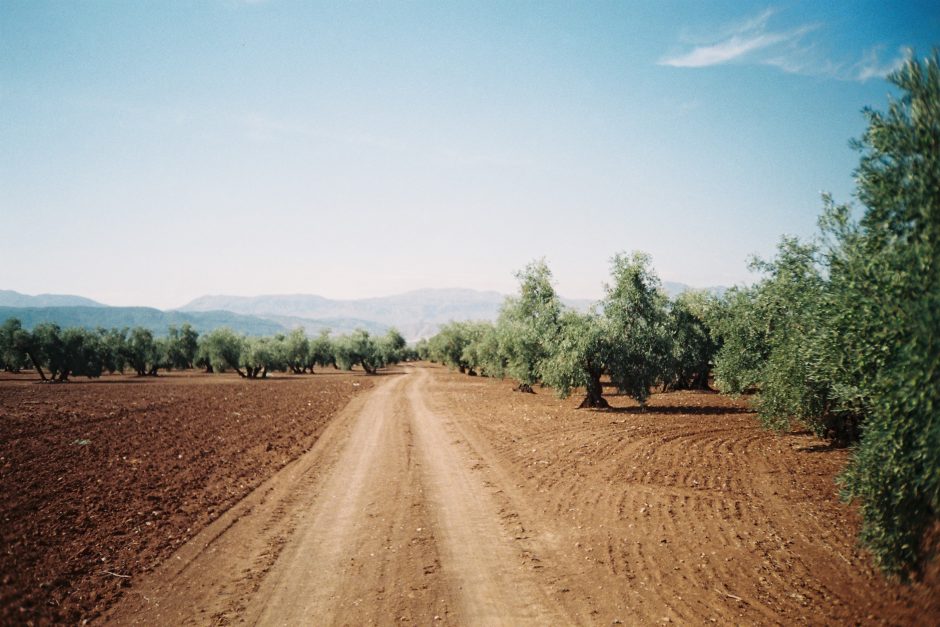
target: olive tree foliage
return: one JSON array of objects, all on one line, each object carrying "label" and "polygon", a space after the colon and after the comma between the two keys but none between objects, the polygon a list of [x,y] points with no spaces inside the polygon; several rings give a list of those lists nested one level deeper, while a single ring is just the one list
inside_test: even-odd
[{"label": "olive tree foliage", "polygon": [[158,370],[165,361],[166,344],[156,340],[152,331],[142,327],[136,327],[131,330],[126,342],[127,362],[139,376],[156,376]]},{"label": "olive tree foliage", "polygon": [[98,358],[99,340],[97,335],[82,328],[71,328],[61,329],[55,324],[43,324],[34,329],[34,333],[39,339],[52,380],[65,381],[72,375],[92,377],[101,376],[102,368]]},{"label": "olive tree foliage", "polygon": [[184,369],[193,368],[198,347],[198,334],[189,323],[184,323],[181,327],[169,326],[166,341],[166,364],[167,368]]},{"label": "olive tree foliage", "polygon": [[643,253],[635,252],[629,255],[619,253],[611,261],[611,283],[606,285],[606,294],[600,305],[600,313],[581,314],[567,311],[562,317],[560,328],[549,359],[545,360],[542,367],[545,383],[553,387],[558,395],[566,398],[574,388],[583,387],[587,394],[580,407],[607,407],[608,403],[602,396],[601,378],[606,374],[617,389],[643,404],[648,399],[651,386],[664,381],[670,361],[672,346],[672,326],[666,309],[668,300],[662,293],[659,280],[650,266],[650,258]]},{"label": "olive tree foliage", "polygon": [[329,330],[322,330],[316,338],[308,338],[301,327],[289,333],[265,337],[248,337],[239,335],[226,328],[220,328],[200,337],[194,363],[208,372],[234,371],[246,379],[264,379],[272,372],[313,373],[315,367],[333,366],[349,370],[360,365],[368,374],[374,374],[377,369],[400,360],[405,351],[405,340],[394,328],[377,340],[361,329],[347,336],[331,338]]},{"label": "olive tree foliage", "polygon": [[103,369],[111,373],[119,372],[123,373],[128,364],[127,336],[129,332],[127,328],[118,329],[114,328],[111,329],[99,328],[96,331],[100,340],[100,357]]},{"label": "olive tree foliage", "polygon": [[501,348],[499,331],[493,323],[485,321],[469,322],[464,327],[468,340],[465,344],[461,353],[461,362],[467,364],[468,373],[500,378],[504,376],[507,370],[508,358],[501,352]]},{"label": "olive tree foliage", "polygon": [[565,311],[561,317],[558,338],[549,357],[542,364],[543,381],[554,389],[559,398],[567,398],[575,388],[585,388],[586,396],[579,407],[603,408],[609,405],[602,395],[601,377],[606,374],[610,348],[608,319],[593,313],[583,314],[573,311]]},{"label": "olive tree foliage", "polygon": [[462,373],[472,370],[472,364],[466,360],[465,350],[471,342],[470,322],[451,322],[442,326],[436,335],[431,338],[427,345],[428,356],[431,360],[458,370]]},{"label": "olive tree foliage", "polygon": [[160,369],[202,367],[207,373],[233,371],[246,379],[264,379],[272,372],[312,373],[315,366],[351,367],[360,366],[371,375],[379,368],[417,357],[398,330],[392,329],[376,339],[363,330],[334,339],[326,329],[314,338],[308,338],[302,328],[268,337],[248,337],[223,327],[200,336],[189,324],[169,328],[166,336],[158,337],[149,329],[139,327],[132,329],[105,329],[61,328],[56,324],[43,323],[30,330],[23,329],[19,320],[12,318],[0,325],[0,367],[15,370],[32,365],[43,380],[66,381],[72,375],[96,377],[105,371],[122,373],[127,366],[140,376],[155,376]]},{"label": "olive tree foliage", "polygon": [[19,372],[24,368],[29,367],[29,359],[21,347],[23,334],[28,332],[23,330],[21,322],[18,318],[8,318],[0,328],[0,369],[10,372]]},{"label": "olive tree foliage", "polygon": [[[391,328],[382,336],[377,338],[370,335],[367,331],[360,329],[355,330],[352,334],[338,337],[332,344],[333,348],[331,362],[335,365],[345,370],[350,370],[355,366],[361,366],[367,374],[375,374],[379,368],[398,363],[404,358],[406,351],[406,342],[397,329]],[[323,360],[324,366],[328,361],[324,354]]]},{"label": "olive tree foliage", "polygon": [[[15,346],[26,355],[43,381],[49,380],[42,368],[50,368],[51,363],[61,361],[59,354],[61,350],[60,328],[53,324],[38,324],[30,331],[20,330],[15,337]],[[56,379],[54,374],[51,379]]]},{"label": "olive tree foliage", "polygon": [[753,389],[757,386],[769,351],[767,336],[768,329],[756,304],[758,290],[754,287],[734,287],[726,292],[708,316],[712,337],[718,347],[713,370],[715,382],[721,392],[733,394],[740,394]]},{"label": "olive tree foliage", "polygon": [[507,299],[501,310],[497,325],[500,351],[506,358],[506,373],[519,382],[519,391],[532,391],[531,386],[541,381],[540,366],[550,355],[560,329],[562,306],[553,286],[551,272],[543,259],[531,263],[515,275],[519,281],[519,295]]},{"label": "olive tree foliage", "polygon": [[845,497],[859,500],[863,521],[861,538],[888,572],[900,573],[921,563],[926,554],[922,545],[925,530],[937,520],[940,509],[940,53],[936,51],[921,63],[911,58],[888,79],[901,90],[901,98],[891,101],[886,112],[867,110],[868,128],[856,145],[862,155],[857,173],[857,197],[866,209],[857,226],[850,223],[846,209],[828,215],[829,231],[843,244],[830,258],[833,332],[829,336],[833,360],[829,372],[837,375],[833,400],[849,407],[864,407],[862,438],[842,480]]},{"label": "olive tree foliage", "polygon": [[738,393],[751,389],[757,392],[755,404],[763,425],[775,428],[786,428],[792,419],[801,420],[821,436],[845,437],[845,421],[831,411],[829,401],[830,382],[820,374],[820,344],[827,322],[825,270],[821,262],[819,246],[815,243],[805,243],[791,237],[784,237],[779,244],[776,256],[770,260],[752,260],[751,269],[763,272],[765,277],[751,288],[733,291],[726,295],[723,317],[715,326],[723,344],[716,358],[716,378],[721,391]]},{"label": "olive tree foliage", "polygon": [[718,297],[704,291],[688,291],[679,295],[668,304],[668,316],[667,327],[670,349],[667,356],[663,380],[664,388],[675,390],[691,389],[708,390],[712,363],[718,347],[713,335],[709,320],[718,306]]},{"label": "olive tree foliage", "polygon": [[414,349],[416,358],[420,360],[427,360],[431,359],[429,341],[427,338],[421,338],[416,343]]},{"label": "olive tree foliage", "polygon": [[386,366],[399,363],[404,360],[406,353],[407,342],[398,330],[392,327],[377,341],[378,360],[381,366]]},{"label": "olive tree foliage", "polygon": [[492,377],[501,377],[505,375],[507,359],[501,351],[501,346],[497,328],[493,323],[481,321],[475,322],[451,322],[441,327],[438,333],[423,346],[420,341],[416,349],[418,356],[425,350],[428,358],[473,376],[479,374]]},{"label": "olive tree foliage", "polygon": [[825,197],[820,237],[810,244],[784,238],[773,260],[755,265],[767,275],[755,287],[726,294],[715,329],[721,348],[715,363],[720,387],[735,392],[754,387],[758,410],[765,423],[783,427],[796,417],[823,436],[841,440],[858,440],[852,459],[840,480],[845,498],[859,500],[863,521],[861,539],[887,572],[904,575],[923,564],[929,552],[924,545],[925,532],[937,521],[940,510],[940,325],[940,59],[937,51],[921,63],[912,58],[888,78],[902,93],[884,112],[866,110],[868,128],[856,145],[862,156],[856,173],[857,197],[865,209],[859,221],[852,220],[850,208]]},{"label": "olive tree foliage", "polygon": [[229,370],[233,370],[243,377],[247,376],[240,368],[242,353],[245,348],[245,340],[230,329],[222,327],[203,335],[200,339],[197,360],[197,364],[202,365],[210,372],[225,372]]},{"label": "olive tree foliage", "polygon": [[10,318],[0,328],[0,354],[5,368],[17,370],[31,363],[43,381],[67,382],[71,376],[99,377],[103,372],[102,339],[99,333],[81,328],[62,328],[55,324],[49,323],[38,324],[30,331],[24,329],[18,319]]},{"label": "olive tree foliage", "polygon": [[629,395],[642,404],[648,399],[651,387],[661,380],[666,367],[670,348],[666,305],[667,299],[661,290],[661,284],[650,264],[650,257],[644,253],[635,252],[630,255],[618,254],[611,261],[611,283],[606,286],[606,295],[601,305],[606,323],[607,340],[609,344],[606,356],[607,368],[611,382],[621,393]]},{"label": "olive tree foliage", "polygon": [[829,408],[830,381],[820,375],[819,361],[824,356],[819,352],[821,336],[827,323],[825,304],[827,286],[818,259],[818,247],[814,244],[801,242],[794,238],[785,238],[779,243],[777,257],[769,261],[755,261],[753,266],[769,276],[757,287],[756,307],[766,326],[765,336],[767,352],[760,376],[760,389],[755,404],[764,425],[779,428],[786,427],[792,419],[801,420],[818,435],[844,439],[853,435],[855,429],[844,430],[844,422],[834,417]]},{"label": "olive tree foliage", "polygon": [[66,357],[59,377],[63,380],[72,374],[92,378],[96,378],[101,376],[103,369],[100,357],[101,347],[100,338],[96,332],[81,328],[66,328],[62,334]]},{"label": "olive tree foliage", "polygon": [[284,362],[293,374],[299,374],[305,372],[310,365],[310,372],[314,372],[310,363],[310,342],[303,327],[300,327],[295,329],[284,338]]},{"label": "olive tree foliage", "polygon": [[312,339],[309,344],[309,349],[307,357],[307,367],[312,374],[315,366],[325,367],[330,366],[337,369],[336,352],[334,343],[330,336],[330,329],[323,329],[316,338]]},{"label": "olive tree foliage", "polygon": [[[618,255],[612,259],[612,281],[600,306],[601,312],[579,313],[563,307],[552,285],[551,273],[544,261],[533,262],[517,275],[520,282],[520,295],[508,298],[495,325],[487,322],[450,322],[419,349],[431,359],[467,373],[497,377],[510,376],[519,382],[518,389],[530,391],[533,383],[542,383],[553,388],[558,395],[566,397],[575,389],[584,388],[587,393],[581,407],[607,407],[607,401],[603,398],[601,379],[606,375],[619,390],[644,403],[653,384],[666,382],[667,377],[690,384],[698,377],[707,382],[712,343],[704,329],[702,307],[687,305],[689,321],[669,317],[659,281],[650,267],[649,258],[640,252],[629,255]],[[686,370],[671,361],[674,336],[683,338],[687,346],[684,350],[699,360]]]},{"label": "olive tree foliage", "polygon": [[367,374],[375,374],[378,368],[382,366],[381,357],[378,346],[374,338],[365,330],[357,329],[352,334],[338,338],[334,344],[336,362],[342,370],[350,370],[357,365],[361,366]]},{"label": "olive tree foliage", "polygon": [[288,367],[285,335],[279,334],[272,337],[263,337],[243,338],[240,362],[246,378],[252,379],[259,378],[266,378],[269,372],[277,370],[286,370]]}]

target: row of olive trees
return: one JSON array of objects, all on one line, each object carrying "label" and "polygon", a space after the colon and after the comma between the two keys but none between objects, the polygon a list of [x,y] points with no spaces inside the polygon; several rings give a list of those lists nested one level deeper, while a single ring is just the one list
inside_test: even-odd
[{"label": "row of olive trees", "polygon": [[178,327],[171,326],[166,337],[156,338],[150,330],[139,327],[132,329],[99,329],[92,330],[76,327],[63,329],[54,323],[40,323],[31,330],[24,329],[18,318],[8,318],[0,328],[0,370],[17,371],[26,368],[33,368],[43,380],[66,381],[71,376],[97,377],[106,371],[111,373],[131,369],[139,375],[156,375],[158,369],[193,367],[198,335],[188,323]]},{"label": "row of olive trees", "polygon": [[358,365],[367,373],[374,374],[378,369],[413,357],[407,348],[405,340],[396,329],[392,329],[377,339],[364,330],[356,330],[351,334],[332,339],[326,329],[313,339],[308,338],[301,327],[287,335],[253,338],[238,335],[226,328],[220,328],[209,333],[200,340],[194,363],[210,372],[231,370],[246,378],[263,378],[271,371],[292,372],[296,374],[307,372],[314,373],[314,366],[340,368],[348,371]]},{"label": "row of olive trees", "polygon": [[862,155],[856,174],[857,196],[865,211],[858,221],[852,220],[850,207],[837,205],[827,196],[817,239],[807,242],[785,237],[774,259],[753,263],[766,277],[751,288],[733,290],[721,304],[722,311],[715,318],[715,331],[722,344],[714,365],[717,384],[727,392],[756,391],[756,406],[765,425],[785,428],[794,418],[810,426],[819,435],[856,444],[853,458],[840,480],[845,498],[860,500],[863,519],[862,539],[887,571],[900,574],[922,565],[929,552],[924,543],[926,530],[937,521],[940,510],[940,60],[937,51],[922,64],[912,59],[889,78],[902,92],[885,113],[867,110],[868,130],[856,144]]},{"label": "row of olive trees", "polygon": [[591,311],[583,313],[564,307],[553,288],[551,273],[544,261],[533,262],[517,275],[520,282],[519,295],[507,299],[495,324],[487,322],[455,322],[444,326],[437,335],[415,347],[419,355],[472,374],[499,377],[508,376],[519,382],[519,391],[531,391],[534,384],[550,385],[560,397],[567,397],[577,387],[587,391],[581,407],[606,407],[601,379],[607,377],[618,391],[644,403],[655,384],[671,389],[707,388],[711,359],[716,347],[707,326],[707,316],[715,299],[706,294],[689,292],[672,301],[665,296],[645,254],[614,256],[605,298]]},{"label": "row of olive trees", "polygon": [[159,370],[203,368],[208,372],[229,370],[247,378],[263,378],[273,371],[300,373],[313,371],[314,366],[350,369],[358,365],[371,374],[379,368],[410,357],[402,336],[394,329],[378,339],[361,330],[332,339],[327,330],[311,340],[302,329],[269,337],[253,337],[241,336],[226,328],[220,328],[201,336],[187,323],[180,327],[170,326],[165,337],[157,337],[146,328],[89,330],[77,327],[63,328],[51,323],[40,323],[31,330],[24,329],[17,318],[9,318],[0,328],[0,368],[11,372],[32,367],[43,380],[66,381],[72,376],[100,377],[103,372],[123,372],[129,368],[140,376],[156,376]]}]

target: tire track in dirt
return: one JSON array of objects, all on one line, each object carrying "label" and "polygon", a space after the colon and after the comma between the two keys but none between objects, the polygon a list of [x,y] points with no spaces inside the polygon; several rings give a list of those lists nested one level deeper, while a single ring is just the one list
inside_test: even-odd
[{"label": "tire track in dirt", "polygon": [[459,601],[461,623],[477,625],[561,624],[568,622],[542,588],[539,581],[520,559],[513,537],[500,523],[500,512],[490,495],[489,485],[473,470],[481,467],[472,448],[470,458],[456,447],[463,443],[459,436],[446,428],[442,418],[429,410],[424,399],[428,376],[426,369],[417,368],[415,381],[410,382],[407,394],[411,409],[418,450],[425,464],[424,477],[428,487],[428,498],[434,512],[444,575]]},{"label": "tire track in dirt", "polygon": [[401,507],[406,507],[401,490],[408,483],[395,480],[408,477],[411,464],[409,435],[403,428],[402,408],[395,397],[403,383],[402,377],[396,379],[377,390],[363,407],[341,455],[326,480],[315,505],[283,552],[278,568],[261,586],[256,597],[261,600],[260,607],[249,607],[245,617],[250,623],[291,625],[307,623],[314,617],[323,624],[343,622],[358,614],[364,598],[371,597],[370,585],[362,575],[367,568],[373,577],[383,579],[386,554],[391,547],[383,542],[402,515]]}]

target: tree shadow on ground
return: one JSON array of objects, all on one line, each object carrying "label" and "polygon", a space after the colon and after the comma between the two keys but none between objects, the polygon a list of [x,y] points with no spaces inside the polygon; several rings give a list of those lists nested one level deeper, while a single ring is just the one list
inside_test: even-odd
[{"label": "tree shadow on ground", "polygon": [[795,448],[794,450],[798,452],[811,453],[829,453],[839,451],[843,451],[850,448],[851,444],[833,440],[829,442],[811,445]]},{"label": "tree shadow on ground", "polygon": [[606,411],[610,413],[625,414],[648,415],[664,414],[671,415],[716,415],[739,414],[754,414],[753,410],[745,408],[722,406],[647,406],[645,407],[635,406],[629,407],[613,407],[602,411]]},{"label": "tree shadow on ground", "polygon": [[[798,452],[815,453],[826,453],[845,450],[850,448],[855,443],[849,440],[837,438],[833,438],[793,449]],[[820,438],[815,433],[808,429],[796,429],[787,433],[787,435],[810,438],[816,440]]]}]

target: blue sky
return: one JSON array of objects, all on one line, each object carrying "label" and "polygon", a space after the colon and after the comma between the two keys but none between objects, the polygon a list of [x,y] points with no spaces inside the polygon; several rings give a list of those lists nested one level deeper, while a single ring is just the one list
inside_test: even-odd
[{"label": "blue sky", "polygon": [[0,7],[0,218],[4,227],[0,287],[25,292],[78,293],[110,303],[176,307],[201,294],[315,293],[334,298],[377,296],[426,287],[462,287],[514,291],[513,272],[533,258],[546,257],[564,296],[599,298],[612,254],[637,249],[650,253],[661,278],[701,286],[747,282],[746,257],[771,254],[781,234],[812,235],[823,190],[850,201],[857,155],[848,146],[864,129],[863,106],[884,108],[892,87],[882,79],[911,46],[920,57],[940,42],[940,10],[933,2],[431,2],[333,3],[209,0],[202,2],[1,2]]}]

